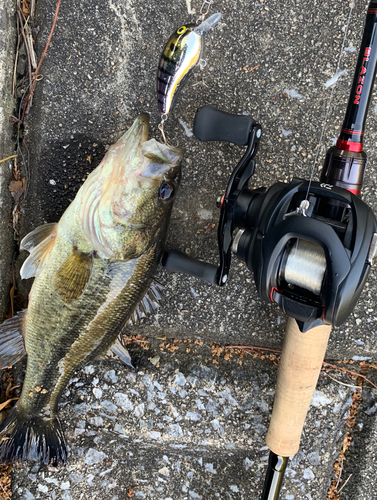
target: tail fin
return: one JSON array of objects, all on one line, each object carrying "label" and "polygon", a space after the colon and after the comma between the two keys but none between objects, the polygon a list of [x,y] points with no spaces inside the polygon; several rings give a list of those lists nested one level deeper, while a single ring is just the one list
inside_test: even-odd
[{"label": "tail fin", "polygon": [[11,463],[17,461],[24,461],[28,460],[37,461],[42,461],[46,464],[55,466],[61,464],[65,464],[67,460],[67,451],[63,432],[59,421],[57,417],[50,419],[45,419],[39,416],[35,417],[31,417],[23,413],[22,409],[16,405],[8,414],[0,427],[0,463]]}]

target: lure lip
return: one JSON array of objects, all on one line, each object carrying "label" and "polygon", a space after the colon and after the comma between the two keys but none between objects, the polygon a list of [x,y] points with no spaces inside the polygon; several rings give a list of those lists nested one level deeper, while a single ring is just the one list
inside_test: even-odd
[{"label": "lure lip", "polygon": [[219,22],[223,14],[219,13],[215,13],[205,20],[192,31],[196,33],[196,34],[200,36],[204,36],[210,30]]}]

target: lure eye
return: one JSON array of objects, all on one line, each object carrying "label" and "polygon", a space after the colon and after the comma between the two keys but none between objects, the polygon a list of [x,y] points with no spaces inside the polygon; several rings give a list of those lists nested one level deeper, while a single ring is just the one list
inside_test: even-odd
[{"label": "lure eye", "polygon": [[180,35],[181,35],[186,31],[186,27],[184,26],[180,27],[177,31],[177,34]]},{"label": "lure eye", "polygon": [[173,184],[169,182],[165,181],[161,184],[161,185],[159,189],[159,199],[163,201],[167,201],[172,199],[174,195],[175,191]]}]

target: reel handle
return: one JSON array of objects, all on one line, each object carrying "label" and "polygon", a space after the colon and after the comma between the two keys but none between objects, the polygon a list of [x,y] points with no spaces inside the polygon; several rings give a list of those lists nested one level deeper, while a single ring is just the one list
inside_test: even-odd
[{"label": "reel handle", "polygon": [[234,115],[217,109],[211,105],[205,105],[197,111],[194,119],[193,132],[196,138],[203,142],[213,141],[226,142],[232,143],[241,146],[246,146],[249,142],[249,138],[251,130],[256,124],[255,120],[249,116],[245,115]]},{"label": "reel handle", "polygon": [[212,285],[218,285],[218,267],[214,265],[188,257],[187,255],[182,252],[175,250],[168,250],[163,255],[162,262],[162,266],[173,272],[179,272],[191,275]]}]

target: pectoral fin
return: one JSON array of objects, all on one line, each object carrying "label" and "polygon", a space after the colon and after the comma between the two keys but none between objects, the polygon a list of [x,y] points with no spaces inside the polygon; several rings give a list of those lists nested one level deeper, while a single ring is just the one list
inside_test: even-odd
[{"label": "pectoral fin", "polygon": [[64,302],[68,302],[69,303],[78,298],[83,292],[90,278],[92,267],[92,256],[81,252],[74,248],[71,253],[62,265],[54,278],[54,285],[55,289]]},{"label": "pectoral fin", "polygon": [[12,366],[26,354],[24,344],[23,333],[24,329],[23,326],[25,317],[26,309],[17,313],[17,315],[7,320],[0,325],[0,369],[3,369],[9,366]]},{"label": "pectoral fin", "polygon": [[23,264],[20,271],[21,279],[27,279],[37,275],[43,268],[46,264],[53,248],[55,243],[57,223],[53,223],[51,224],[45,224],[40,226],[24,237],[21,242],[20,249],[29,251],[30,254]]}]

